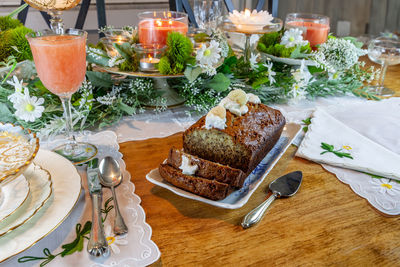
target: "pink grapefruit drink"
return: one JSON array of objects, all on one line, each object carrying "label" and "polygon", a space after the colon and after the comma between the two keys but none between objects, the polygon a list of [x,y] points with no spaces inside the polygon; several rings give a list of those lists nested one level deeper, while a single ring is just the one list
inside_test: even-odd
[{"label": "pink grapefruit drink", "polygon": [[41,36],[33,38],[28,38],[39,78],[48,90],[49,89],[53,93],[60,96],[70,96],[79,88],[84,79],[86,71],[86,33],[82,35],[55,35]]}]

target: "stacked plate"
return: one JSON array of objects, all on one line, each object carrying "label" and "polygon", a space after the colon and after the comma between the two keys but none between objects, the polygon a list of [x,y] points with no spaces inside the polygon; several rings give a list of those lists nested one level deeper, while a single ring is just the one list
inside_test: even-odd
[{"label": "stacked plate", "polygon": [[79,197],[81,189],[81,179],[74,166],[66,159],[52,152],[44,150],[39,150],[39,141],[35,134],[19,126],[0,123],[0,262],[5,260],[27,249],[54,230],[69,214],[75,205]]}]

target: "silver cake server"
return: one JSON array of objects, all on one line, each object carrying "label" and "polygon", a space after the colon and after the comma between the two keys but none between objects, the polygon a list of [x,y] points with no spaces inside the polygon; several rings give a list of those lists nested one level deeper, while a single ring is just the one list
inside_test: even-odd
[{"label": "silver cake server", "polygon": [[87,173],[88,187],[89,191],[92,201],[92,223],[89,241],[87,247],[87,251],[92,255],[96,257],[105,256],[109,255],[109,250],[108,243],[105,237],[102,220],[101,214],[102,196],[102,188],[99,181],[98,161],[97,157],[88,163],[87,168]]},{"label": "silver cake server", "polygon": [[298,190],[301,184],[302,180],[302,171],[295,171],[280,177],[270,183],[269,188],[272,192],[271,196],[257,207],[248,213],[244,218],[241,225],[245,229],[250,227],[259,222],[263,217],[267,209],[270,205],[276,198],[293,196]]}]

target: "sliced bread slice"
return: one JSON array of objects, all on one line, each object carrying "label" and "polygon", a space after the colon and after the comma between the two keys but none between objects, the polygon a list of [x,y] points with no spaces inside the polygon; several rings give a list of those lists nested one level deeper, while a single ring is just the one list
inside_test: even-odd
[{"label": "sliced bread slice", "polygon": [[179,150],[174,147],[172,147],[169,153],[167,163],[177,169],[179,169],[182,164],[182,156],[185,156],[190,159],[190,164],[199,166],[194,174],[194,175],[200,177],[207,178],[205,179],[215,180],[222,183],[228,184],[235,188],[241,188],[246,177],[246,176],[241,170],[207,160],[185,153],[181,150]]},{"label": "sliced bread slice", "polygon": [[211,180],[199,177],[187,175],[183,174],[181,170],[167,164],[160,164],[159,169],[160,175],[167,181],[177,187],[201,196],[214,200],[219,200],[225,198],[228,193],[229,184],[221,183],[215,180]]}]

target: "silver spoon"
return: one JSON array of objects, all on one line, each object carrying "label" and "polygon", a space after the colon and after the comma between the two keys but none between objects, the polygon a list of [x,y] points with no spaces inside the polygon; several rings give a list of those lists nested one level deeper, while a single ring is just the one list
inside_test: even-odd
[{"label": "silver spoon", "polygon": [[113,197],[115,214],[114,227],[113,231],[117,235],[124,234],[128,232],[128,227],[127,227],[121,214],[119,208],[114,187],[120,184],[122,180],[122,177],[120,167],[117,161],[111,157],[108,156],[101,160],[99,167],[100,177],[100,182],[103,186],[110,187],[112,192]]}]

